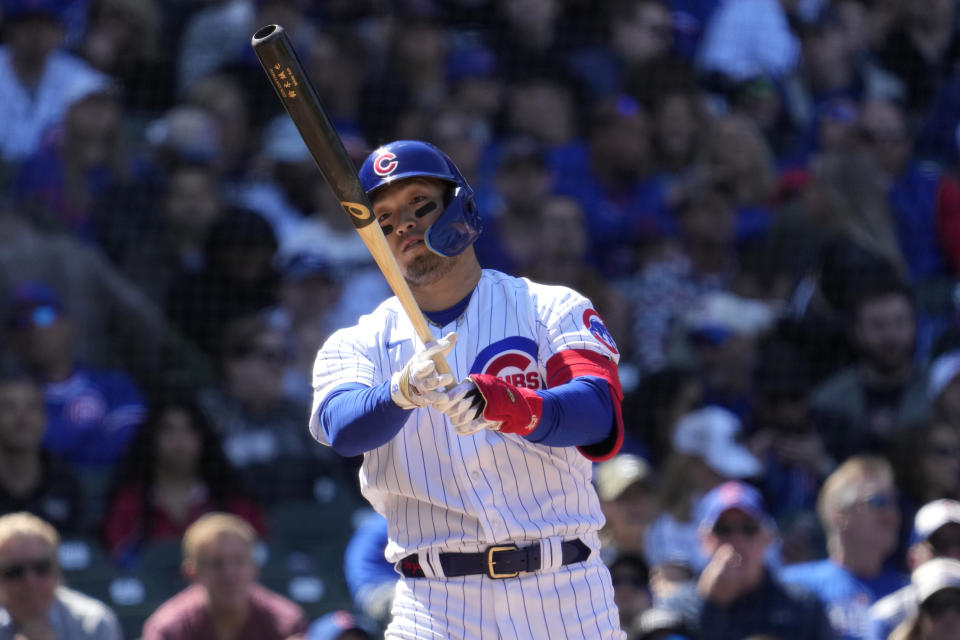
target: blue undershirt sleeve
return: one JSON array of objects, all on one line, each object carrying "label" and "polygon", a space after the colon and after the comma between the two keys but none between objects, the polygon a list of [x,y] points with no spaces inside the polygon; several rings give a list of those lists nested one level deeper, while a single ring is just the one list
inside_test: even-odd
[{"label": "blue undershirt sleeve", "polygon": [[599,377],[585,376],[575,378],[569,382],[554,388],[538,391],[538,395],[543,399],[542,416],[536,428],[524,437],[529,441],[550,446],[583,446],[601,442],[609,436],[614,426],[614,414],[613,401],[607,381]]},{"label": "blue undershirt sleeve", "polygon": [[385,444],[399,432],[409,416],[409,410],[402,409],[391,400],[388,381],[373,387],[368,387],[358,383],[348,383],[337,386],[326,396],[319,408],[319,422],[331,447],[341,455],[348,457],[356,456]]}]

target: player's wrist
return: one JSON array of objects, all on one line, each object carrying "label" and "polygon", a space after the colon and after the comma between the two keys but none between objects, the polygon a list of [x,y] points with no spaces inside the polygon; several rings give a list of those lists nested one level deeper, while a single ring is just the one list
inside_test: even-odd
[{"label": "player's wrist", "polygon": [[402,372],[393,372],[390,382],[390,395],[393,402],[402,409],[407,410],[417,409],[419,405],[412,400],[409,394],[409,383],[408,370],[405,368]]}]

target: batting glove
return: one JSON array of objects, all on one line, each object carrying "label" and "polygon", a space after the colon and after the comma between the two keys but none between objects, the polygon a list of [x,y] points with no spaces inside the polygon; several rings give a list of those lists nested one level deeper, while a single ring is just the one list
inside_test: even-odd
[{"label": "batting glove", "polygon": [[484,405],[483,397],[472,380],[468,378],[451,389],[447,391],[441,399],[434,403],[434,407],[444,413],[449,419],[454,427],[456,433],[461,436],[468,436],[485,429],[498,430],[501,424],[485,419],[482,414]]},{"label": "batting glove", "polygon": [[529,434],[537,425],[542,414],[542,399],[533,390],[515,387],[494,376],[483,374],[472,374],[469,378],[447,392],[445,398],[434,405],[447,415],[459,436],[471,435],[483,429],[489,429],[523,436]]},{"label": "batting glove", "polygon": [[401,371],[392,374],[390,386],[391,397],[395,404],[404,409],[412,409],[426,407],[444,398],[443,389],[454,381],[452,374],[440,374],[437,370],[433,358],[437,356],[444,357],[452,350],[458,335],[452,332],[437,341],[426,344],[425,349],[415,354]]}]

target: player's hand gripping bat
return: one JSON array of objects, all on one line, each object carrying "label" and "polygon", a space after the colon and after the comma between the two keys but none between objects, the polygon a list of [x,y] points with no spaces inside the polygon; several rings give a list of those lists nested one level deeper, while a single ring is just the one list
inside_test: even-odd
[{"label": "player's hand gripping bat", "polygon": [[[340,137],[329,119],[282,26],[269,24],[256,31],[252,38],[251,45],[285,108],[294,123],[318,167],[374,259],[413,325],[418,337],[425,344],[435,340],[409,288],[378,224],[374,224],[375,220],[370,204]],[[441,354],[434,359],[438,373],[451,373],[449,366]]]}]

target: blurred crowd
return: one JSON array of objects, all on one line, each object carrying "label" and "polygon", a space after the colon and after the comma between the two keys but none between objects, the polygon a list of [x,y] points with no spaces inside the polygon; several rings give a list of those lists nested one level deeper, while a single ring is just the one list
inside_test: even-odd
[{"label": "blurred crowd", "polygon": [[[30,580],[62,578],[115,609],[124,635],[139,638],[144,620],[190,581],[217,590],[197,565],[187,528],[210,513],[241,544],[241,575],[255,559],[274,626],[318,640],[349,632],[374,637],[388,615],[394,572],[382,559],[385,530],[358,494],[357,462],[313,443],[307,430],[314,352],[333,330],[352,323],[390,293],[259,67],[249,39],[261,25],[283,25],[355,163],[390,139],[430,140],[448,153],[475,190],[486,227],[476,247],[482,266],[573,287],[592,299],[620,350],[627,436],[621,455],[597,467],[596,484],[607,515],[606,549],[625,629],[632,638],[822,638],[960,638],[960,574],[948,559],[960,555],[960,504],[960,469],[960,17],[956,0],[83,0],[1,0],[0,22],[0,513],[17,513],[12,532],[0,528],[0,604],[7,609]],[[159,587],[145,579],[164,545],[177,575]]]}]

